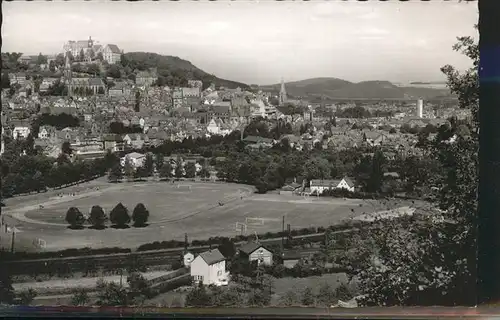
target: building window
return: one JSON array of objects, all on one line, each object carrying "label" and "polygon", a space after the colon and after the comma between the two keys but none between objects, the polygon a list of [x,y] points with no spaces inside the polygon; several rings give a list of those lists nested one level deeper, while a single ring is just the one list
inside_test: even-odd
[{"label": "building window", "polygon": [[217,273],[217,276],[221,276],[222,275],[222,271],[220,269]]}]

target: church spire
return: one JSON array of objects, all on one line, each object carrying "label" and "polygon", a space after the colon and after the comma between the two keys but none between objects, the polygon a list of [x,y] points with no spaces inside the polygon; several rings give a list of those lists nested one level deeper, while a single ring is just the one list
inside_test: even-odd
[{"label": "church spire", "polygon": [[286,102],[287,96],[285,88],[285,85],[283,77],[281,79],[281,87],[279,95],[279,104],[282,105]]}]

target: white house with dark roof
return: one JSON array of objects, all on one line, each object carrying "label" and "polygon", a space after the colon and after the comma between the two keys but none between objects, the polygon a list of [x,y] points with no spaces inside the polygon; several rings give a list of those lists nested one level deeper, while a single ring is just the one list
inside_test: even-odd
[{"label": "white house with dark roof", "polygon": [[310,192],[314,194],[322,194],[325,190],[334,189],[344,189],[354,193],[355,189],[355,186],[353,181],[349,177],[345,177],[341,179],[325,180],[310,180]]},{"label": "white house with dark roof", "polygon": [[114,64],[118,62],[120,62],[121,56],[121,52],[117,45],[113,44],[108,44],[101,50],[104,60],[106,61],[110,64]]},{"label": "white house with dark roof", "polygon": [[248,242],[239,248],[239,254],[241,258],[247,258],[250,262],[255,261],[259,264],[268,265],[272,265],[273,261],[273,253],[258,242]]},{"label": "white house with dark roof", "polygon": [[225,270],[225,258],[217,248],[212,250],[206,251],[200,254],[191,262],[190,267],[190,272],[192,279],[194,283],[202,283],[205,285],[209,285],[213,284],[219,286],[228,284],[229,277],[229,273]]}]

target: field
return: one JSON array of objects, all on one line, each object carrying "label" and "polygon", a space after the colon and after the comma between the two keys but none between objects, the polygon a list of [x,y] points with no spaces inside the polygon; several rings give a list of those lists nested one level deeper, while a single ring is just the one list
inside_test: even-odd
[{"label": "field", "polygon": [[[307,199],[297,196],[286,196],[275,194],[259,195],[253,193],[252,187],[244,185],[219,183],[189,182],[181,182],[182,188],[168,182],[152,182],[109,184],[103,182],[73,190],[64,190],[56,193],[22,197],[7,200],[7,207],[3,208],[6,223],[17,228],[24,237],[40,238],[45,241],[45,250],[84,247],[136,247],[141,244],[157,241],[174,240],[184,241],[184,233],[188,233],[189,240],[204,239],[215,236],[231,236],[281,230],[283,216],[285,216],[285,224],[290,224],[292,229],[308,227],[328,226],[347,218],[366,213],[386,210],[387,206],[374,201],[347,199],[313,198]],[[107,213],[120,201],[131,211],[138,202],[143,202],[150,212],[149,226],[142,228],[116,229],[109,227],[104,230],[95,230],[87,228],[80,230],[69,230],[64,219],[69,206],[77,206],[85,215],[93,205],[101,205]],[[400,202],[389,205],[393,207],[400,207],[408,204]]]}]

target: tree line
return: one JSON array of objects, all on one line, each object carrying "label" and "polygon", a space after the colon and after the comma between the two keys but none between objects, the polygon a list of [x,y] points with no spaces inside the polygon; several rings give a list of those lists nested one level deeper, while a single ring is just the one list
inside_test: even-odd
[{"label": "tree line", "polygon": [[133,227],[145,227],[149,218],[149,212],[142,203],[137,204],[134,209],[132,215],[130,215],[128,209],[120,202],[111,210],[108,217],[101,206],[97,205],[92,206],[89,216],[84,215],[77,207],[70,207],[67,212],[65,220],[67,221],[71,229],[82,229],[87,221],[90,223],[92,228],[97,229],[104,229],[108,220],[111,222],[113,227],[118,228],[128,228],[131,221],[133,221]]}]

